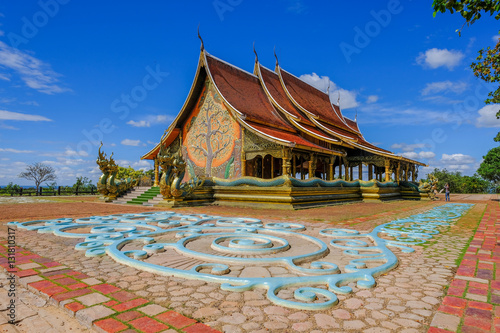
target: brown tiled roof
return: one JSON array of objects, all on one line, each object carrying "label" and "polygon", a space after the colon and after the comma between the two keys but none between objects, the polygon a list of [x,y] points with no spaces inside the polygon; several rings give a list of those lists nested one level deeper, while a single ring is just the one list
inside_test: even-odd
[{"label": "brown tiled roof", "polygon": [[293,127],[282,119],[274,108],[261,86],[259,80],[256,76],[228,64],[208,54],[207,55],[207,64],[215,84],[224,98],[238,111],[240,112],[249,120],[266,123],[268,125],[292,131],[296,131]]},{"label": "brown tiled roof", "polygon": [[311,148],[319,149],[324,151],[333,152],[334,151],[315,144],[295,134],[278,129],[274,129],[257,123],[245,122],[250,126],[259,131],[271,137],[279,138],[293,143]]},{"label": "brown tiled roof", "polygon": [[291,96],[301,107],[317,116],[323,120],[332,123],[337,127],[345,130],[350,131],[348,127],[344,122],[339,110],[335,110],[330,102],[328,94],[321,91],[308,84],[289,73],[284,70],[280,69],[280,73],[287,91],[289,92]]},{"label": "brown tiled roof", "polygon": [[344,118],[344,119],[349,127],[356,131],[357,132],[361,134],[361,130],[360,132],[357,122],[345,117]]},{"label": "brown tiled roof", "polygon": [[274,100],[280,106],[286,111],[296,117],[300,119],[304,123],[312,125],[308,118],[302,112],[296,108],[287,96],[285,91],[284,91],[278,76],[276,73],[264,67],[259,65],[260,72],[262,77],[263,83]]}]

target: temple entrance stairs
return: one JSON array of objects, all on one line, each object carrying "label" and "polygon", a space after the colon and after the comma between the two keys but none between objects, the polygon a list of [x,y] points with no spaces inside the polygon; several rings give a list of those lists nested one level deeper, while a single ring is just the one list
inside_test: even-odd
[{"label": "temple entrance stairs", "polygon": [[158,187],[150,187],[150,188],[134,198],[129,199],[126,204],[131,204],[142,205],[146,203],[147,204],[149,200],[150,200],[156,197],[160,194],[160,188]]},{"label": "temple entrance stairs", "polygon": [[[118,197],[115,201],[114,199],[113,203],[120,204],[125,204],[134,199],[138,198],[152,188],[153,187],[147,186],[140,186],[128,191],[125,195]],[[158,190],[159,192],[159,187]]]}]

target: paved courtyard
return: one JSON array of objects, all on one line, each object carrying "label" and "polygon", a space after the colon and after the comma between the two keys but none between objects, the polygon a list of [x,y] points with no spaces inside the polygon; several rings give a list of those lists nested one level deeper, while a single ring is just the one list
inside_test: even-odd
[{"label": "paved courtyard", "polygon": [[[109,256],[86,256],[84,251],[75,251],[75,245],[84,242],[82,238],[57,237],[51,233],[15,229],[16,248],[17,302],[16,325],[9,325],[6,308],[0,310],[0,328],[6,332],[32,332],[35,326],[38,332],[80,332],[91,328],[98,331],[111,332],[137,331],[142,332],[350,332],[493,332],[500,329],[497,316],[500,311],[500,283],[496,279],[496,263],[500,258],[497,248],[497,224],[500,220],[498,196],[494,195],[453,195],[452,201],[475,204],[462,217],[447,227],[443,226],[425,244],[412,246],[415,252],[407,253],[396,247],[390,247],[400,262],[398,267],[374,278],[377,284],[372,288],[359,288],[355,282],[347,283],[353,292],[346,294],[337,293],[338,304],[320,310],[308,310],[278,305],[267,297],[265,288],[253,288],[246,291],[222,290],[219,283],[169,276],[118,263]],[[354,229],[366,234],[381,224],[427,212],[444,204],[443,200],[434,202],[400,202],[377,204],[354,204],[293,212],[228,209],[217,207],[184,208],[175,212],[257,218],[265,225],[272,223],[299,223],[305,227],[304,235],[318,235],[321,230],[332,228]],[[8,230],[4,222],[69,217],[74,218],[122,213],[155,212],[159,209],[101,204],[86,198],[79,202],[5,203],[0,218],[4,225],[0,234],[0,264],[8,269],[7,236]],[[303,275],[278,267],[237,267],[233,264],[229,275],[242,278],[263,277],[293,278]],[[177,256],[168,249],[163,256],[150,256],[144,262],[186,269],[197,266],[196,259]],[[0,293],[0,304],[8,304],[8,273],[4,270],[0,278],[4,288]],[[285,287],[276,294],[286,300],[293,299],[293,287]],[[350,261],[337,254],[341,270]],[[124,246],[123,250],[139,251],[132,243]],[[325,302],[320,294],[316,302]],[[23,216],[22,209],[30,211]],[[333,250],[328,256],[336,255]]]}]

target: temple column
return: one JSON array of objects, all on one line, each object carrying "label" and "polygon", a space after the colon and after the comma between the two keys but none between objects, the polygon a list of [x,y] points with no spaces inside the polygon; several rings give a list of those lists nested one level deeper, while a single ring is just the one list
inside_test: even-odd
[{"label": "temple column", "polygon": [[159,178],[158,180],[159,174],[159,165],[158,160],[156,157],[154,160],[154,176],[155,178],[153,186],[156,187],[160,186],[159,185]]},{"label": "temple column", "polygon": [[386,182],[390,181],[390,161],[389,159],[385,159],[385,180]]},{"label": "temple column", "polygon": [[328,180],[330,180],[330,181],[334,179],[334,158],[332,157],[330,157],[329,169],[329,173]]},{"label": "temple column", "polygon": [[342,178],[342,173],[343,175],[342,168],[342,159],[344,158],[340,157],[339,158],[339,166],[338,164],[339,170],[339,178]]},{"label": "temple column", "polygon": [[415,176],[415,166],[416,165],[412,164],[412,182],[415,182],[416,181]]},{"label": "temple column", "polygon": [[241,176],[246,176],[246,159],[242,159],[241,162]]},{"label": "temple column", "polygon": [[408,162],[405,166],[405,181],[408,181],[408,175],[409,167]]},{"label": "temple column", "polygon": [[292,153],[292,177],[296,177],[297,170],[296,169],[296,155],[295,157]]},{"label": "temple column", "polygon": [[360,162],[358,168],[358,179],[361,180],[362,180],[362,162]]},{"label": "temple column", "polygon": [[282,171],[282,174],[288,176],[290,176],[291,170],[291,161],[292,155],[290,149],[284,148],[283,151]]},{"label": "temple column", "polygon": [[345,180],[349,181],[350,180],[349,177],[349,168],[347,163],[345,161],[344,163],[345,179]]},{"label": "temple column", "polygon": [[401,165],[400,161],[398,161],[398,163],[396,171],[396,175],[395,179],[397,183],[398,182],[399,185],[399,181],[402,179],[400,179]]},{"label": "temple column", "polygon": [[317,158],[314,154],[310,154],[310,158],[308,162],[308,168],[309,178],[315,177],[315,173],[317,164]]},{"label": "temple column", "polygon": [[350,166],[349,169],[349,180],[353,180],[354,179],[353,176],[353,166]]},{"label": "temple column", "polygon": [[372,164],[368,164],[368,180],[372,180],[373,178],[373,166]]}]

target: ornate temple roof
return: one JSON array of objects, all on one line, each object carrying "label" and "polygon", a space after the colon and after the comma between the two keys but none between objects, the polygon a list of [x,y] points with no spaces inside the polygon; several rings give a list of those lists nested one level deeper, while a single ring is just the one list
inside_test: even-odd
[{"label": "ornate temple roof", "polygon": [[163,137],[163,141],[143,156],[142,159],[154,159],[158,152],[161,144],[168,145],[179,135],[179,129],[193,108],[207,78],[210,80],[231,115],[241,126],[259,136],[284,146],[307,149],[331,155],[345,156],[341,148],[359,149],[368,153],[388,157],[421,165],[425,164],[398,156],[387,150],[378,147],[366,141],[359,128],[357,121],[344,117],[339,107],[331,103],[328,94],[312,86],[281,68],[277,62],[274,72],[260,65],[256,56],[253,74],[211,55],[202,47],[195,77],[190,92],[181,110]]}]

